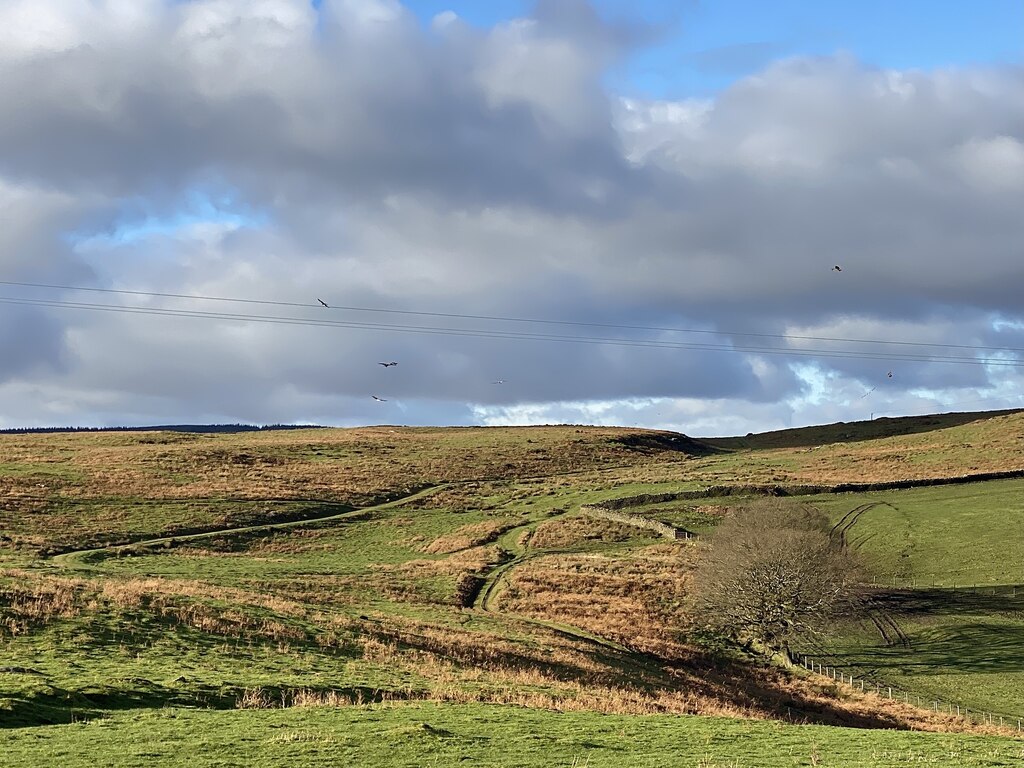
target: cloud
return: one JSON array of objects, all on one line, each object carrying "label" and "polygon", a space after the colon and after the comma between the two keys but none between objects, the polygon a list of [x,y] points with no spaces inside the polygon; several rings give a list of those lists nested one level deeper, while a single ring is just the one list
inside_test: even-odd
[{"label": "cloud", "polygon": [[[907,392],[1003,394],[1014,369],[912,360],[901,345],[869,347],[898,361],[820,356],[811,380],[802,366],[822,350],[859,351],[869,345],[778,337],[786,334],[1005,347],[1019,336],[1022,226],[1019,209],[1024,117],[1024,73],[1018,68],[901,72],[872,69],[845,55],[778,60],[711,98],[665,102],[608,90],[607,68],[651,39],[652,29],[604,20],[587,3],[540,3],[532,15],[479,30],[451,15],[424,26],[397,1],[345,0],[312,5],[300,0],[145,2],[54,1],[0,6],[0,101],[19,106],[0,115],[0,279],[303,303],[309,307],[228,304],[137,296],[118,299],[133,306],[258,314],[405,328],[321,328],[4,305],[0,349],[9,360],[0,424],[27,418],[110,423],[178,420],[475,422],[506,418],[629,420],[641,403],[677,403],[671,423],[713,432],[835,416],[866,404],[853,401],[891,366],[900,370],[885,402],[898,407]],[[0,295],[55,298],[54,291],[7,288]],[[569,321],[567,325],[490,320],[484,316]],[[114,301],[113,295],[62,294],[68,301]],[[320,308],[317,297],[334,306],[389,309],[389,313]],[[401,361],[385,372],[378,359]]]}]

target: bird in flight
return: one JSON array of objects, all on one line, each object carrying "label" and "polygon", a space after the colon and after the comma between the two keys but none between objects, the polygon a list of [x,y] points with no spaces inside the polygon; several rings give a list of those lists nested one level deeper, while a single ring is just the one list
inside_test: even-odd
[{"label": "bird in flight", "polygon": [[378,364],[385,367],[397,366],[399,364],[395,361],[391,361],[389,362],[379,362]]},{"label": "bird in flight", "polygon": [[843,271],[840,265],[834,265],[831,271],[839,272]]},{"label": "bird in flight", "polygon": [[492,384],[499,385],[504,384],[506,380],[500,379],[492,382]]},{"label": "bird in flight", "polygon": [[318,298],[317,300],[322,306],[326,308],[330,308],[328,304],[321,299]]},{"label": "bird in flight", "polygon": [[892,370],[887,372],[887,377],[890,378],[894,377],[893,376]]},{"label": "bird in flight", "polygon": [[878,387],[873,387],[861,396],[861,400],[865,398],[874,391]]},{"label": "bird in flight", "polygon": [[371,395],[372,399],[378,402],[387,402],[387,400],[379,397],[375,395]]}]

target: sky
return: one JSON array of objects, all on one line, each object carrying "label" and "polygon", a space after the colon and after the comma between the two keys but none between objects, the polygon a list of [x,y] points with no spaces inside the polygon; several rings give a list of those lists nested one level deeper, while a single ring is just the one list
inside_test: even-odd
[{"label": "sky", "polygon": [[971,3],[893,2],[514,0],[5,0],[0,3],[0,290],[0,427],[185,423],[454,424],[594,423],[663,428],[707,436],[897,415],[1024,406],[1024,3],[998,0]]}]

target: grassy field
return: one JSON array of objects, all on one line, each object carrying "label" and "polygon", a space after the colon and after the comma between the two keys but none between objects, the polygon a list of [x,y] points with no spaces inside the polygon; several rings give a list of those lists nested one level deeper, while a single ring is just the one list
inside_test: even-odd
[{"label": "grassy field", "polygon": [[[846,673],[908,691],[927,701],[955,702],[966,708],[1003,713],[1014,722],[1024,714],[1024,530],[1024,480],[997,480],[977,483],[862,493],[823,494],[793,498],[793,503],[811,504],[828,513],[835,522],[851,523],[845,533],[849,544],[863,553],[877,587],[897,586],[891,594],[881,594],[873,601],[872,620],[841,624],[834,636],[801,647],[820,662],[838,667]],[[728,509],[742,508],[751,498],[712,498],[685,503],[671,502],[646,508],[645,514],[699,531],[702,513],[710,524]]]},{"label": "grassy field", "polygon": [[769,434],[763,437],[698,442],[664,433],[584,427],[484,428],[403,428],[325,429],[231,434],[109,433],[0,435],[0,531],[18,546],[58,550],[324,514],[366,505],[446,482],[467,485],[449,507],[480,503],[480,483],[560,476],[562,488],[581,488],[578,475],[586,476],[588,487],[606,498],[629,493],[630,488],[691,487],[719,483],[838,483],[938,477],[1024,468],[1024,412],[1000,412],[989,418],[959,415],[886,420]]},{"label": "grassy field", "polygon": [[[891,765],[899,754],[919,764],[1001,765],[1020,756],[1019,744],[993,737],[858,731],[834,727],[963,730],[965,722],[844,689],[821,677],[792,673],[707,643],[687,610],[688,583],[699,542],[659,539],[645,529],[581,514],[579,507],[640,494],[686,492],[712,485],[794,484],[921,479],[1024,468],[1024,414],[1004,412],[987,419],[959,417],[865,424],[704,443],[665,433],[593,428],[308,430],[236,434],[115,433],[0,436],[0,750],[12,765],[110,763],[118,739],[140,746],[117,754],[125,765],[143,763],[149,750],[168,763],[259,765],[289,759],[312,765],[356,758],[388,765],[448,764],[461,756],[485,765],[661,765],[675,748],[686,765]],[[878,577],[933,583],[1015,583],[1022,564],[1019,518],[1024,479],[878,493],[803,496],[838,520],[857,505],[872,504],[847,533],[869,556]],[[915,640],[909,647],[877,646],[870,626],[852,626],[818,650],[869,673],[936,691],[988,683],[984,700],[1009,712],[1021,702],[1016,604],[979,603],[945,611],[943,596],[900,602],[895,592],[885,608]],[[702,533],[751,500],[737,495],[647,505],[642,514]],[[506,750],[512,733],[532,734],[514,760]],[[204,744],[202,758],[180,750],[189,732]]]},{"label": "grassy field", "polygon": [[848,533],[849,542],[867,556],[879,580],[895,576],[899,585],[915,584],[944,586],[1024,583],[1024,480],[1000,480],[968,484],[860,494],[841,494],[813,496],[800,499],[827,512],[836,521],[860,505],[875,504],[858,516]]},{"label": "grassy field", "polygon": [[[930,700],[954,701],[972,709],[989,710],[1015,718],[1024,716],[1024,585],[1024,553],[1024,481],[1006,480],[971,484],[863,494],[843,494],[805,498],[840,521],[847,512],[871,504],[847,530],[848,542],[863,551],[879,584],[895,584],[900,588],[873,601],[872,620],[841,625],[836,636],[813,648],[815,656],[852,674],[882,681]],[[971,591],[965,585],[982,585]]]},{"label": "grassy field", "polygon": [[[857,676],[878,680],[919,696],[926,702],[954,702],[971,710],[1001,713],[1015,727],[1018,718],[1024,718],[1024,592],[1016,598],[1010,593],[991,594],[962,591],[921,589],[890,595],[873,607],[872,614],[880,622],[853,622],[840,626],[837,634],[812,647],[815,657]],[[881,636],[880,625],[889,637]]]},{"label": "grassy field", "polygon": [[282,765],[323,766],[445,766],[450,765],[547,767],[685,766],[695,768],[785,768],[816,765],[849,768],[887,768],[906,765],[957,766],[1017,766],[1024,757],[1021,742],[999,737],[856,730],[717,718],[658,716],[631,717],[588,713],[557,713],[514,707],[421,704],[342,708],[306,707],[286,709],[225,711],[161,710],[139,713],[119,713],[104,721],[0,733],[0,742],[11,765],[59,764],[71,768],[101,765],[122,768],[153,765],[274,767]]}]

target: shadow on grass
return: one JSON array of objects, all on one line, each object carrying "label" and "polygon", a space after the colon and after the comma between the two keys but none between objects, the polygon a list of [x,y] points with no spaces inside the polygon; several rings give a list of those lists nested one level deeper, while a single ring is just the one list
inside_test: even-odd
[{"label": "shadow on grass", "polygon": [[873,595],[868,603],[868,614],[877,633],[875,643],[852,643],[829,654],[841,665],[879,670],[899,669],[905,673],[952,674],[987,673],[1008,673],[1024,671],[1024,587],[1016,585],[1001,585],[973,590],[939,588],[884,592]]},{"label": "shadow on grass", "polygon": [[1007,584],[972,588],[918,588],[907,590],[891,590],[877,591],[869,597],[869,609],[884,611],[900,619],[911,620],[926,617],[937,617],[953,615],[1024,615],[1024,585]]},{"label": "shadow on grass", "polygon": [[[616,648],[597,638],[588,639],[570,632],[548,628],[571,639],[580,653],[580,660],[547,658],[510,648],[476,647],[436,635],[424,635],[363,624],[361,634],[396,643],[400,648],[443,657],[459,666],[514,671],[542,671],[546,678],[589,686],[604,686],[652,694],[655,707],[658,694],[692,693],[746,711],[786,721],[867,728],[907,728],[907,724],[883,713],[852,712],[810,689],[800,690],[784,672],[738,662],[703,656],[671,660],[648,654]],[[102,649],[111,654],[119,646],[144,649],[173,632],[175,643],[199,654],[232,653],[224,646],[236,643],[240,673],[234,685],[214,685],[179,677],[170,682],[156,682],[145,677],[115,677],[103,685],[71,690],[57,688],[34,675],[24,690],[0,702],[0,728],[66,723],[97,718],[114,711],[172,706],[229,709],[247,702],[255,708],[293,706],[302,695],[307,702],[321,696],[329,706],[430,698],[430,691],[401,687],[377,689],[366,686],[286,686],[273,681],[274,670],[268,669],[249,688],[240,684],[253,676],[244,672],[254,647],[272,650],[276,642],[248,635],[236,638],[205,632],[157,614],[142,616],[131,613],[126,624],[89,626],[90,637],[80,650]],[[158,672],[145,663],[137,667],[168,681],[174,673],[174,646],[154,648]],[[319,647],[312,636],[304,641],[290,641],[291,648],[351,656],[358,648],[330,649]],[[1019,637],[1016,647],[1024,647]]]},{"label": "shadow on grass", "polygon": [[[852,711],[816,692],[802,692],[793,685],[788,673],[762,665],[759,659],[751,659],[746,663],[718,656],[696,654],[688,659],[666,659],[650,653],[618,649],[594,638],[588,638],[549,626],[550,631],[586,646],[591,667],[608,671],[597,673],[573,664],[537,659],[526,655],[507,653],[489,657],[481,666],[521,670],[543,670],[550,678],[587,685],[606,685],[645,693],[655,697],[659,694],[693,693],[731,705],[738,709],[789,722],[840,726],[870,729],[909,729],[907,722],[883,712]],[[406,634],[400,644],[407,648],[434,653],[439,651],[431,642],[418,642]],[[464,657],[448,655],[449,660],[464,663],[471,660]]]},{"label": "shadow on grass", "polygon": [[707,660],[703,665],[699,663],[685,671],[693,678],[688,681],[688,688],[707,696],[716,698],[740,709],[760,713],[786,722],[870,729],[910,729],[909,724],[884,712],[854,711],[837,706],[828,696],[802,692],[789,684],[786,673],[757,665]]},{"label": "shadow on grass", "polygon": [[125,679],[132,687],[108,686],[97,686],[76,690],[69,690],[47,685],[30,692],[8,698],[0,709],[0,729],[74,723],[95,719],[115,711],[158,708],[169,706],[216,708],[229,708],[235,706],[237,695],[212,687],[194,687],[187,690],[163,686],[140,678]]},{"label": "shadow on grass", "polygon": [[891,418],[880,418],[872,420],[783,430],[741,437],[701,439],[704,443],[717,448],[731,450],[811,447],[829,444],[856,442],[921,433],[955,427],[1019,412],[1020,408],[997,411],[939,414],[935,415]]},{"label": "shadow on grass", "polygon": [[[413,700],[424,697],[411,690],[392,690],[361,686],[261,686],[257,688],[205,686],[173,687],[160,685],[141,678],[125,678],[130,687],[106,686],[71,691],[50,686],[27,695],[17,696],[0,701],[0,729],[21,728],[82,722],[104,717],[119,711],[170,707],[216,709],[257,708],[266,709],[295,706],[298,697],[329,702],[331,706],[372,704],[387,701]],[[256,706],[248,707],[246,702],[253,702]]]}]

